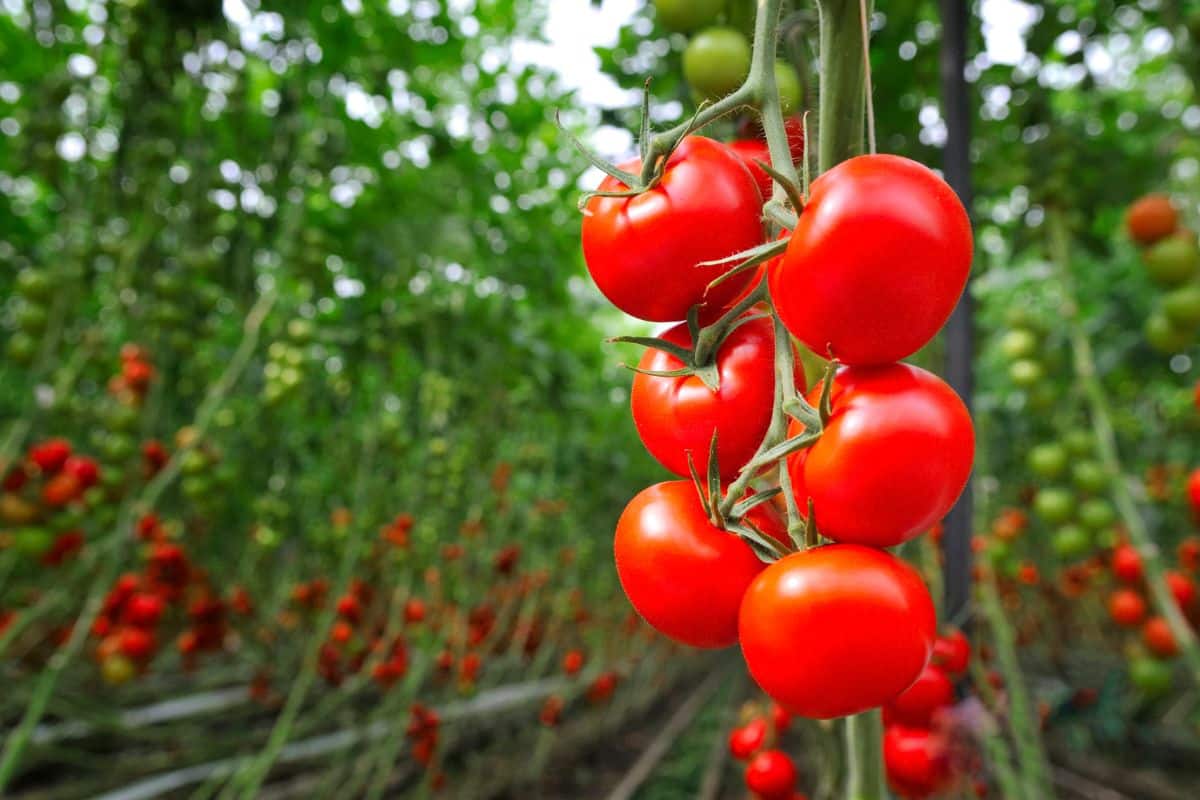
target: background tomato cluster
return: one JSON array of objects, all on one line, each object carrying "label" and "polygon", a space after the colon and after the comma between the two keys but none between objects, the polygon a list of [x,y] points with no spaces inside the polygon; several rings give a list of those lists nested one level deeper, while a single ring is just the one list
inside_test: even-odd
[{"label": "background tomato cluster", "polygon": [[[555,126],[555,111],[579,135],[636,129],[637,93],[650,75],[656,126],[685,120],[747,38],[754,3],[640,3],[599,62],[630,100],[605,109],[573,94],[554,73],[511,57],[515,41],[539,39],[549,3],[484,1],[315,4],[90,2],[11,2],[0,6],[0,671],[0,779],[6,796],[74,798],[121,790],[194,796],[604,796],[626,784],[635,797],[739,796],[754,785],[729,750],[729,732],[772,717],[771,733],[745,753],[787,752],[809,797],[839,797],[842,753],[837,729],[796,720],[780,725],[734,658],[683,651],[630,614],[612,565],[611,534],[628,499],[663,475],[628,415],[635,347],[602,342],[632,326],[589,284],[579,246],[578,191],[599,181]],[[1189,285],[1158,286],[1124,224],[1131,205],[1147,193],[1169,194],[1182,229],[1200,226],[1200,54],[1188,5],[1054,0],[1021,17],[1022,55],[998,57],[976,7],[969,29],[977,310],[975,615],[961,621],[974,650],[950,714],[892,735],[890,752],[915,785],[952,772],[956,786],[998,796],[1088,796],[1099,784],[1130,797],[1186,797],[1197,780],[1196,676],[1164,638],[1151,592],[1129,560],[1115,481],[1128,488],[1170,572],[1172,599],[1195,621],[1196,521],[1200,458],[1197,339],[1184,337]],[[880,150],[939,165],[946,132],[939,108],[937,3],[905,0],[874,13],[872,58]],[[815,13],[797,2],[785,14],[781,72],[800,109],[813,107]],[[901,550],[940,597],[936,531]],[[1097,406],[1084,373],[1097,385],[1121,462],[1113,475],[1097,445]],[[1067,231],[1067,282],[1046,236],[1052,218]],[[722,141],[755,139],[731,121],[708,132]],[[935,340],[916,360],[936,372],[944,348]],[[1081,365],[1071,335],[1078,326],[1092,347]],[[781,761],[766,757],[754,780],[778,777]],[[1055,776],[1026,773],[1045,753]]]}]

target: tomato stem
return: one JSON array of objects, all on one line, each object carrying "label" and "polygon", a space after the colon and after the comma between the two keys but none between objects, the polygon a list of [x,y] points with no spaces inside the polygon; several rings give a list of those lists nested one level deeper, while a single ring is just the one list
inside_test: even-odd
[{"label": "tomato stem", "polygon": [[887,800],[888,796],[885,783],[881,747],[883,726],[881,713],[878,708],[849,717],[845,721],[847,772],[846,799],[851,800]]}]

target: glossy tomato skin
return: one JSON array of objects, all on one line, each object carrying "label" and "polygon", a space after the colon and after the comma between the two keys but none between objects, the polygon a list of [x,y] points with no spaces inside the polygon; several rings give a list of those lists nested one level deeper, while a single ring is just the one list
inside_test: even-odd
[{"label": "glossy tomato skin", "polygon": [[[704,513],[695,488],[691,481],[673,481],[656,484],[640,492],[627,506],[618,522],[614,545],[617,574],[632,605],[649,624],[673,640],[699,648],[724,648],[737,641],[738,611],[744,591],[765,566],[741,538],[712,526]],[[782,520],[768,503],[754,509],[750,518],[765,532],[786,542],[786,530]]]},{"label": "glossy tomato skin", "polygon": [[1138,592],[1131,589],[1118,589],[1111,594],[1108,600],[1108,609],[1110,617],[1117,625],[1130,628],[1140,625],[1145,618],[1147,611],[1147,604]]},{"label": "glossy tomato skin", "polygon": [[942,668],[947,673],[951,675],[961,675],[965,674],[969,666],[971,651],[970,641],[960,629],[955,628],[938,637],[935,642],[932,657],[932,663]]},{"label": "glossy tomato skin", "polygon": [[[1200,467],[1196,467],[1189,475],[1187,483],[1187,492],[1193,518],[1200,525]],[[1197,404],[1200,408],[1200,383],[1198,383]]]},{"label": "glossy tomato skin", "polygon": [[944,745],[936,735],[924,729],[895,725],[885,729],[883,748],[885,768],[889,785],[896,794],[908,800],[920,800],[944,790],[952,780],[952,773]]},{"label": "glossy tomato skin", "polygon": [[791,713],[810,718],[835,718],[880,706],[911,686],[928,662],[936,631],[935,613],[930,595],[915,569],[886,552],[869,547],[834,544],[792,554],[768,566],[748,588],[740,611],[739,637],[748,669],[760,687]]},{"label": "glossy tomato skin", "polygon": [[773,179],[755,162],[771,163],[767,142],[756,139],[740,139],[729,143],[730,149],[737,154],[755,179],[761,197],[765,200],[771,197],[773,190]]},{"label": "glossy tomato skin", "polygon": [[742,726],[736,728],[731,732],[728,743],[729,751],[734,758],[744,761],[749,759],[762,748],[767,738],[767,721],[763,718],[757,718]]},{"label": "glossy tomato skin", "polygon": [[878,364],[901,360],[927,343],[946,322],[965,286],[973,253],[971,227],[964,208],[951,188],[935,173],[915,161],[891,155],[867,155],[849,159],[820,176],[812,185],[809,199],[785,254],[769,273],[770,291],[786,327],[812,350],[823,357],[831,353],[845,364]]},{"label": "glossy tomato skin", "polygon": [[[904,363],[880,366],[843,368],[834,376],[830,418],[817,444],[788,458],[793,490],[803,513],[812,498],[818,528],[823,535],[836,541],[882,547],[897,545],[927,531],[947,513],[965,487],[974,457],[974,431],[968,411],[953,389],[932,373]],[[810,402],[819,402],[819,386],[810,391]],[[800,423],[793,423],[791,436],[801,432]]]},{"label": "glossy tomato skin", "polygon": [[947,674],[940,668],[931,664],[926,666],[914,683],[886,704],[883,708],[884,725],[901,724],[916,727],[930,727],[939,711],[954,704],[954,686]]},{"label": "glossy tomato skin", "polygon": [[1135,584],[1141,582],[1143,575],[1142,560],[1136,549],[1129,545],[1123,544],[1113,549],[1111,560],[1111,567],[1115,578],[1119,581],[1129,584]]},{"label": "glossy tomato skin", "polygon": [[[621,310],[645,320],[668,322],[683,320],[692,306],[703,302],[719,307],[737,294],[751,277],[747,274],[730,279],[706,294],[707,284],[731,268],[730,264],[696,267],[701,262],[724,258],[762,243],[761,200],[755,180],[736,154],[718,141],[691,135],[671,154],[661,181],[653,188],[634,197],[594,197],[588,202],[582,228],[582,245],[589,272],[604,295]],[[599,191],[619,191],[627,188],[612,177],[605,177]],[[622,165],[626,171],[637,172],[641,166],[635,162]]]},{"label": "glossy tomato skin", "polygon": [[[637,431],[645,447],[665,468],[682,477],[690,477],[687,459],[689,450],[700,475],[707,474],[709,449],[714,430],[718,439],[718,461],[723,479],[732,479],[755,453],[769,426],[774,402],[774,327],[767,317],[744,322],[732,332],[715,354],[720,386],[714,394],[696,375],[665,377],[636,373],[631,392],[631,409]],[[665,351],[648,349],[639,364],[639,368],[665,372],[683,367],[682,362]],[[686,324],[679,324],[661,335],[669,342],[691,348],[692,342]],[[796,369],[795,381],[802,392],[804,388],[803,369]]]},{"label": "glossy tomato skin", "polygon": [[790,800],[798,777],[796,768],[791,758],[781,750],[773,749],[758,753],[749,763],[745,771],[746,787],[763,800]]},{"label": "glossy tomato skin", "polygon": [[1158,616],[1147,619],[1142,628],[1142,641],[1151,653],[1160,658],[1167,659],[1175,657],[1179,651],[1178,645],[1165,618]]},{"label": "glossy tomato skin", "polygon": [[1131,205],[1126,214],[1126,226],[1131,238],[1142,245],[1150,245],[1174,232],[1178,225],[1178,215],[1169,198],[1161,194],[1150,194],[1140,198]]}]

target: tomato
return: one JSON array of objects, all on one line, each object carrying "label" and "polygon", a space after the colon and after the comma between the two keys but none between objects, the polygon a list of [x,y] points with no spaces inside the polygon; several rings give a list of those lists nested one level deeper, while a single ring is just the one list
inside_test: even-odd
[{"label": "tomato", "polygon": [[1129,677],[1134,686],[1142,693],[1150,697],[1161,696],[1170,690],[1173,680],[1173,670],[1168,663],[1150,658],[1141,657],[1131,661],[1129,665]]},{"label": "tomato", "polygon": [[[974,454],[974,430],[967,410],[953,390],[936,375],[909,364],[843,368],[836,374],[831,395],[831,415],[819,440],[810,448],[789,457],[789,468],[801,512],[806,512],[808,500],[812,500],[819,530],[831,540],[883,547],[896,545],[928,530],[948,512],[967,483]],[[820,386],[810,391],[810,400],[817,405]],[[801,432],[800,423],[792,423],[792,435]]]},{"label": "tomato", "polygon": [[1198,467],[1190,473],[1187,483],[1187,492],[1189,503],[1191,507],[1193,517],[1199,525],[1200,523],[1200,467]]},{"label": "tomato", "polygon": [[1200,538],[1193,536],[1189,536],[1179,543],[1177,550],[1177,557],[1181,566],[1192,572],[1196,572],[1200,565]]},{"label": "tomato", "polygon": [[964,633],[956,628],[949,631],[935,640],[932,655],[931,663],[941,667],[945,672],[951,675],[964,675],[968,668],[971,654],[971,647],[970,642]]},{"label": "tomato", "polygon": [[1142,261],[1151,279],[1156,283],[1165,287],[1172,287],[1185,283],[1195,275],[1200,267],[1200,250],[1198,250],[1195,235],[1189,231],[1181,231],[1161,240],[1143,252]]},{"label": "tomato", "polygon": [[918,727],[930,727],[937,712],[952,705],[954,701],[954,686],[947,674],[940,668],[931,664],[926,666],[913,684],[883,706],[884,725],[900,724]]},{"label": "tomato", "polygon": [[790,757],[781,750],[774,749],[760,752],[748,763],[745,772],[745,781],[747,788],[764,800],[790,800],[798,777],[796,768]]},{"label": "tomato", "polygon": [[1127,229],[1132,239],[1143,245],[1149,245],[1169,235],[1177,229],[1178,215],[1169,198],[1160,194],[1151,194],[1142,197],[1133,203],[1127,211],[1125,220]]},{"label": "tomato", "polygon": [[1146,620],[1142,628],[1142,639],[1148,650],[1156,656],[1164,659],[1172,658],[1178,654],[1179,648],[1174,636],[1166,620],[1160,616],[1155,616]]},{"label": "tomato", "polygon": [[931,596],[914,568],[884,551],[858,545],[832,544],[794,553],[766,567],[746,591],[740,612],[739,637],[748,669],[760,687],[791,713],[809,718],[830,718],[857,713],[883,704],[913,684],[928,662],[937,629]]},{"label": "tomato", "polygon": [[[761,201],[755,180],[736,155],[724,145],[704,137],[690,136],[670,155],[662,179],[655,187],[634,197],[591,197],[582,225],[582,245],[589,272],[604,295],[620,309],[636,317],[653,321],[684,320],[690,307],[704,301],[718,308],[737,295],[752,277],[747,273],[721,283],[706,296],[706,285],[729,270],[733,264],[696,267],[700,262],[721,259],[762,243]],[[600,185],[600,191],[619,191],[626,187],[609,175]],[[635,173],[641,166],[635,161],[622,166]]]},{"label": "tomato", "polygon": [[1074,495],[1068,490],[1055,487],[1046,487],[1039,490],[1034,498],[1033,507],[1036,514],[1051,525],[1063,523],[1070,519],[1074,512]]},{"label": "tomato", "polygon": [[1125,588],[1114,591],[1109,597],[1107,606],[1110,617],[1117,625],[1128,628],[1135,627],[1141,624],[1147,612],[1147,604],[1140,594],[1134,590]]},{"label": "tomato", "polygon": [[[617,572],[621,584],[632,605],[651,626],[676,641],[700,648],[724,648],[737,641],[738,611],[745,590],[764,567],[749,545],[737,535],[715,528],[705,514],[695,487],[689,480],[658,483],[640,492],[627,506],[618,521],[614,546]],[[783,520],[765,505],[756,508],[750,516],[758,528],[784,542],[788,541]]]},{"label": "tomato", "polygon": [[1027,389],[1037,385],[1045,376],[1045,370],[1041,363],[1032,359],[1021,359],[1010,363],[1009,368],[1009,376],[1016,387]]},{"label": "tomato", "polygon": [[688,33],[712,22],[725,6],[725,0],[654,0],[658,21],[665,29],[675,32]]},{"label": "tomato", "polygon": [[883,747],[884,761],[888,783],[894,792],[904,798],[915,800],[939,793],[950,783],[952,777],[950,763],[943,743],[939,737],[927,730],[896,725],[885,728]]},{"label": "tomato", "polygon": [[1114,577],[1122,583],[1133,584],[1140,582],[1143,576],[1143,571],[1141,558],[1137,551],[1130,545],[1120,545],[1113,549],[1111,560],[1111,566]]},{"label": "tomato", "polygon": [[43,488],[42,495],[42,501],[47,507],[59,508],[69,503],[80,495],[82,488],[75,476],[64,472],[55,475],[48,480]]},{"label": "tomato", "polygon": [[136,673],[136,667],[127,657],[117,654],[112,654],[105,657],[101,662],[101,674],[104,681],[110,685],[120,685],[132,680]]},{"label": "tomato", "polygon": [[136,662],[148,659],[153,653],[156,647],[155,639],[153,634],[141,628],[130,627],[124,629],[120,632],[118,641],[121,654]]},{"label": "tomato", "polygon": [[791,714],[783,707],[777,703],[771,703],[770,711],[775,732],[779,734],[787,731],[791,724]]},{"label": "tomato", "polygon": [[1071,468],[1072,479],[1076,487],[1082,491],[1096,493],[1105,490],[1109,484],[1107,472],[1103,465],[1095,461],[1083,460],[1075,463]]},{"label": "tomato", "polygon": [[1078,510],[1079,521],[1085,526],[1095,531],[1102,530],[1112,525],[1116,518],[1116,514],[1112,506],[1108,501],[1101,498],[1092,498],[1081,503]]},{"label": "tomato", "polygon": [[771,197],[773,190],[773,179],[755,162],[771,163],[768,145],[765,141],[754,139],[737,139],[728,145],[740,158],[754,177],[759,189],[760,194],[764,201]]},{"label": "tomato", "polygon": [[947,320],[966,284],[972,257],[972,236],[968,216],[953,190],[931,170],[910,159],[889,155],[869,155],[848,159],[820,176],[811,186],[810,196],[784,255],[769,272],[771,294],[787,327],[813,351],[823,356],[829,352],[846,364],[877,364],[901,360],[927,343]]},{"label": "tomato", "polygon": [[774,67],[777,92],[779,96],[782,111],[786,116],[800,107],[802,89],[799,78],[795,69],[788,61],[776,60]]},{"label": "tomato", "polygon": [[100,471],[96,462],[92,459],[80,456],[71,456],[64,463],[62,468],[63,472],[74,477],[82,489],[86,490],[96,484],[100,477]]},{"label": "tomato", "polygon": [[1061,526],[1054,531],[1051,543],[1053,549],[1058,557],[1065,560],[1071,560],[1079,558],[1087,554],[1092,549],[1092,540],[1086,529],[1079,525],[1073,524],[1066,524]]},{"label": "tomato", "polygon": [[571,677],[576,674],[582,669],[585,660],[582,652],[578,650],[570,650],[564,656],[562,665],[564,673]]},{"label": "tomato", "polygon": [[1182,611],[1186,611],[1195,603],[1197,596],[1197,589],[1195,584],[1190,578],[1175,570],[1168,570],[1165,574],[1165,580],[1176,603]]},{"label": "tomato", "polygon": [[1038,477],[1049,480],[1054,479],[1063,474],[1068,465],[1068,454],[1065,448],[1060,444],[1053,442],[1036,445],[1030,449],[1027,458],[1029,468]]},{"label": "tomato", "polygon": [[159,595],[148,593],[138,593],[129,598],[126,602],[122,611],[124,621],[133,626],[146,628],[155,626],[161,617],[165,609],[165,602]]},{"label": "tomato", "polygon": [[[740,324],[717,350],[715,361],[719,377],[719,389],[714,393],[695,375],[664,377],[636,373],[631,392],[631,409],[637,431],[645,447],[664,467],[682,477],[690,476],[687,457],[690,451],[700,476],[706,475],[711,440],[715,429],[718,440],[718,461],[723,479],[732,479],[755,453],[768,429],[774,404],[774,330],[770,318],[759,318]],[[685,366],[674,356],[658,349],[648,349],[638,366],[642,369],[661,371],[675,370]],[[680,324],[661,335],[667,341],[689,348],[693,344],[686,324]],[[798,366],[794,375],[800,390],[804,389],[804,372]]]},{"label": "tomato", "polygon": [[[792,115],[784,119],[784,127],[793,162],[799,163],[803,160],[805,151],[804,121],[802,115]],[[765,141],[765,133],[761,125],[761,121],[753,114],[744,118],[738,127],[738,135],[744,139],[754,139]]]},{"label": "tomato", "polygon": [[1000,348],[1005,357],[1011,360],[1030,358],[1038,352],[1039,338],[1033,331],[1023,328],[1017,328],[1007,332],[1000,340]]},{"label": "tomato", "polygon": [[1174,328],[1193,331],[1200,325],[1200,285],[1193,283],[1172,290],[1164,296],[1162,303],[1162,312]]},{"label": "tomato", "polygon": [[731,732],[728,743],[730,754],[738,760],[746,760],[763,747],[767,737],[767,727],[766,720],[762,718],[752,720],[743,726],[736,728]]},{"label": "tomato", "polygon": [[48,439],[29,448],[28,457],[43,473],[56,473],[61,469],[72,453],[71,444],[64,439]]},{"label": "tomato", "polygon": [[746,37],[735,29],[716,25],[701,31],[692,38],[683,54],[683,69],[685,80],[701,98],[716,99],[732,93],[742,85],[749,73],[751,58],[751,46]]},{"label": "tomato", "polygon": [[1161,353],[1168,354],[1176,353],[1186,349],[1190,346],[1194,338],[1191,332],[1178,328],[1172,324],[1165,314],[1160,311],[1154,311],[1147,318],[1144,324],[1143,333],[1147,341],[1153,349]]}]

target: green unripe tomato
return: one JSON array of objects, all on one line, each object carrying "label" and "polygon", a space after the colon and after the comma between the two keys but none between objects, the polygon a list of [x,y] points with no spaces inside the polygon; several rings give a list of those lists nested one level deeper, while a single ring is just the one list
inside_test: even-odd
[{"label": "green unripe tomato", "polygon": [[1068,454],[1065,447],[1055,442],[1038,444],[1030,450],[1027,459],[1028,465],[1031,471],[1040,478],[1049,479],[1055,479],[1064,473],[1068,464]]},{"label": "green unripe tomato", "polygon": [[180,488],[185,497],[191,500],[195,501],[209,494],[212,489],[212,481],[207,475],[189,475],[181,479],[180,484]]},{"label": "green unripe tomato", "polygon": [[315,328],[314,324],[309,320],[301,318],[294,318],[287,323],[287,332],[289,337],[298,344],[305,344],[312,340]]},{"label": "green unripe tomato", "polygon": [[37,341],[30,335],[22,331],[16,331],[9,340],[6,349],[6,356],[17,365],[25,366],[32,363],[36,355],[38,347]]},{"label": "green unripe tomato", "polygon": [[668,31],[684,33],[688,33],[713,22],[724,7],[726,0],[654,0],[658,22]]},{"label": "green unripe tomato", "polygon": [[139,420],[138,411],[133,407],[120,402],[113,402],[106,408],[104,416],[107,427],[111,430],[123,432],[128,432],[135,429]]},{"label": "green unripe tomato", "polygon": [[1161,306],[1162,313],[1175,329],[1193,331],[1200,326],[1200,284],[1191,283],[1172,290],[1164,296]]},{"label": "green unripe tomato", "polygon": [[1102,492],[1108,485],[1108,478],[1105,469],[1099,462],[1092,460],[1082,460],[1074,464],[1071,471],[1073,483],[1080,490],[1091,493]]},{"label": "green unripe tomato", "polygon": [[1083,502],[1079,507],[1079,518],[1083,525],[1094,531],[1100,531],[1112,525],[1116,517],[1114,509],[1108,501],[1101,498],[1093,498]]},{"label": "green unripe tomato", "polygon": [[1200,253],[1194,235],[1189,232],[1169,236],[1146,249],[1142,255],[1142,261],[1151,279],[1156,283],[1165,287],[1177,286],[1190,280],[1200,269]]},{"label": "green unripe tomato", "polygon": [[1038,347],[1038,337],[1034,332],[1026,328],[1016,328],[1006,332],[1000,341],[1000,348],[1005,357],[1011,361],[1030,358],[1036,354]]},{"label": "green unripe tomato", "polygon": [[24,268],[18,274],[16,280],[16,292],[27,300],[37,303],[43,303],[49,299],[52,293],[52,287],[50,279],[45,270],[33,268]]},{"label": "green unripe tomato", "polygon": [[1084,429],[1073,429],[1064,433],[1062,441],[1070,455],[1079,458],[1088,457],[1093,454],[1095,438],[1091,431]]},{"label": "green unripe tomato", "polygon": [[13,534],[12,545],[17,552],[30,557],[37,557],[41,555],[52,545],[53,535],[45,528],[31,526],[17,529]]},{"label": "green unripe tomato", "polygon": [[1011,329],[1023,328],[1035,331],[1041,330],[1042,327],[1038,318],[1028,305],[1018,303],[1009,306],[1005,314],[1005,322]]},{"label": "green unripe tomato", "polygon": [[105,435],[101,441],[101,450],[106,459],[112,461],[123,461],[129,458],[135,450],[135,444],[132,438],[125,434],[112,432]]},{"label": "green unripe tomato", "polygon": [[1012,362],[1009,367],[1009,375],[1014,384],[1021,388],[1028,388],[1032,387],[1041,381],[1045,374],[1042,364],[1035,360],[1026,358]]},{"label": "green unripe tomato", "polygon": [[45,332],[48,322],[48,312],[45,306],[37,303],[25,302],[18,309],[15,315],[15,320],[18,328],[32,335],[39,335]]},{"label": "green unripe tomato", "polygon": [[1194,338],[1191,332],[1175,327],[1161,310],[1155,310],[1146,320],[1143,331],[1147,341],[1153,349],[1165,354],[1177,353],[1189,347]]},{"label": "green unripe tomato", "polygon": [[1075,560],[1088,554],[1092,547],[1092,542],[1088,532],[1082,526],[1074,524],[1068,524],[1060,527],[1054,531],[1052,538],[1052,546],[1057,556],[1064,560]]},{"label": "green unripe tomato", "polygon": [[1160,696],[1168,692],[1171,688],[1173,680],[1173,670],[1170,663],[1147,657],[1137,657],[1129,662],[1129,677],[1131,682],[1138,691],[1144,695],[1151,698]]},{"label": "green unripe tomato", "polygon": [[1071,519],[1075,509],[1075,499],[1073,493],[1066,489],[1055,487],[1047,487],[1039,490],[1033,502],[1033,509],[1038,516],[1050,525],[1058,525],[1066,522]]},{"label": "green unripe tomato", "polygon": [[736,30],[726,27],[710,27],[699,33],[692,39],[683,55],[684,76],[687,82],[701,98],[714,99],[727,95],[739,88],[749,73],[751,57],[751,47],[746,37]]},{"label": "green unripe tomato", "polygon": [[986,555],[989,561],[994,567],[998,567],[1006,561],[1010,560],[1012,555],[1012,549],[1010,543],[1002,539],[995,538],[988,542],[988,546],[986,551]]},{"label": "green unripe tomato", "polygon": [[186,475],[197,475],[207,470],[209,462],[206,456],[200,450],[192,449],[183,455],[180,465],[181,474]]},{"label": "green unripe tomato", "polygon": [[801,100],[801,85],[797,72],[789,62],[777,59],[774,66],[777,90],[779,95],[783,114],[787,116],[799,108]]}]

